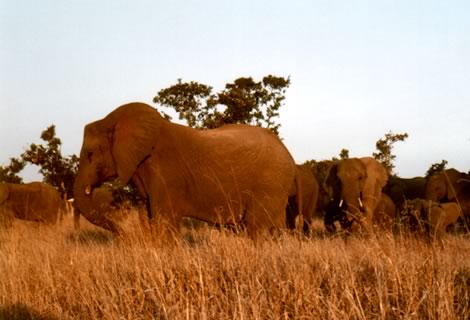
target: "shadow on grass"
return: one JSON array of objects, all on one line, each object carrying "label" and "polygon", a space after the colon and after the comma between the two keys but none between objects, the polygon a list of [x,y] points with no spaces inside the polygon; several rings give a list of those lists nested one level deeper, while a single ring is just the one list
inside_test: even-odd
[{"label": "shadow on grass", "polygon": [[7,320],[5,319],[14,320],[24,320],[22,319],[31,320],[54,320],[58,318],[45,314],[39,312],[32,309],[25,304],[17,303],[19,304],[5,305],[0,305],[0,320]]},{"label": "shadow on grass", "polygon": [[81,230],[68,234],[67,240],[73,243],[84,245],[109,245],[113,244],[113,243],[116,238],[116,236],[111,233],[107,231],[97,230]]}]

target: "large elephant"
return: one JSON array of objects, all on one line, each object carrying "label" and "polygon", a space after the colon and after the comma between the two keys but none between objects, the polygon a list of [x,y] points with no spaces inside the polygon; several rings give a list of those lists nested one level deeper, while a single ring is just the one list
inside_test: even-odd
[{"label": "large elephant", "polygon": [[[296,165],[297,176],[300,180],[302,189],[301,189],[303,224],[303,232],[308,234],[310,227],[317,205],[319,193],[319,185],[309,165]],[[299,211],[298,196],[296,191],[289,196],[288,204],[286,212],[287,216],[287,225],[289,229],[295,229],[295,220],[298,215]]]},{"label": "large elephant", "polygon": [[355,229],[359,227],[371,232],[374,213],[381,199],[382,194],[382,190],[388,179],[388,175],[384,167],[377,161],[369,156],[362,158],[351,158],[338,161],[332,164],[323,185],[331,200],[327,207],[325,215],[325,225],[328,231],[336,229],[333,224],[335,220],[340,220],[342,227],[348,229]]},{"label": "large elephant", "polygon": [[441,172],[436,173],[429,177],[425,190],[425,198],[432,201],[444,203],[447,202],[456,202],[461,209],[467,223],[470,221],[470,174],[464,173],[454,169],[447,169]]},{"label": "large elephant", "polygon": [[74,195],[77,206],[83,216],[94,224],[117,233],[122,231],[118,224],[94,208],[92,198],[93,190],[106,181],[118,177],[123,184],[133,183],[137,188],[140,197],[146,201],[148,214],[151,222],[160,221],[167,226],[158,230],[178,232],[182,217],[190,217],[221,225],[242,223],[246,225],[249,234],[254,237],[259,233],[285,227],[287,199],[293,184],[300,188],[299,179],[295,179],[296,169],[294,160],[279,138],[267,129],[245,125],[228,125],[212,130],[198,130],[170,122],[162,117],[157,110],[143,103],[131,103],[119,107],[102,119],[86,125],[80,156],[79,168],[74,185]]},{"label": "large elephant", "polygon": [[65,211],[65,203],[56,189],[50,185],[40,182],[32,182],[26,184],[4,183],[0,183],[0,220],[7,225],[11,225],[13,218],[24,220],[34,221],[55,224],[59,218],[61,218]]},{"label": "large elephant", "polygon": [[456,223],[460,215],[458,206],[455,202],[443,203],[437,203],[430,200],[420,199],[414,199],[412,200],[406,200],[403,206],[401,216],[404,221],[404,225],[412,232],[418,232],[423,233],[433,239],[440,239],[445,233],[448,226]]},{"label": "large elephant", "polygon": [[383,192],[389,196],[393,201],[398,209],[402,204],[406,199],[412,200],[411,199],[421,198],[421,199],[425,198],[425,190],[427,179],[424,177],[402,178],[395,176],[391,176],[388,181],[383,190]]}]

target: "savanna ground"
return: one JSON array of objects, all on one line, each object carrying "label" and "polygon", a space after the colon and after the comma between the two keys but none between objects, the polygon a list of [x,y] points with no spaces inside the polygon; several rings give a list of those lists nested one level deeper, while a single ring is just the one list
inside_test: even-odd
[{"label": "savanna ground", "polygon": [[184,230],[185,236],[175,243],[166,246],[143,235],[134,213],[125,223],[128,234],[124,239],[116,238],[82,220],[80,231],[73,231],[71,217],[67,217],[63,223],[55,227],[41,226],[25,222],[17,222],[8,230],[0,230],[0,319],[456,319],[470,319],[470,240],[467,236],[447,235],[442,245],[430,245],[420,240],[381,234],[367,238],[352,237],[347,240],[336,237],[323,237],[320,226],[316,236],[301,241],[295,235],[285,234],[280,239],[262,241],[255,244],[245,236],[211,229],[206,226]]}]

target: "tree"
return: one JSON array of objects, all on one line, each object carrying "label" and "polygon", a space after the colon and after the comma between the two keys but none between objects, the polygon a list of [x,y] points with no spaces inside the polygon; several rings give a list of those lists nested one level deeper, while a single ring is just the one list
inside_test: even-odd
[{"label": "tree", "polygon": [[383,165],[387,171],[389,175],[393,175],[393,170],[395,167],[393,162],[396,156],[392,154],[393,144],[399,141],[403,141],[408,137],[408,133],[399,134],[395,134],[390,131],[389,133],[385,134],[385,138],[379,139],[376,143],[376,147],[378,151],[377,153],[373,153],[373,157]]},{"label": "tree", "polygon": [[343,148],[340,152],[339,156],[341,160],[348,159],[349,157],[349,151],[350,150]]},{"label": "tree", "polygon": [[427,178],[436,173],[437,173],[441,172],[445,170],[448,163],[448,161],[447,160],[443,160],[439,163],[435,163],[430,166],[425,175],[426,179]]},{"label": "tree", "polygon": [[[157,95],[153,99],[154,102],[159,104],[164,107],[170,108],[174,108],[179,115],[179,120],[186,120],[187,125],[194,128],[207,128],[206,122],[214,106],[212,100],[214,97],[212,94],[212,87],[192,81],[183,83],[181,79],[178,79],[176,84],[168,88],[160,90]],[[165,114],[168,119],[170,117]]]},{"label": "tree", "polygon": [[176,85],[160,90],[152,101],[164,107],[173,108],[179,115],[179,119],[184,119],[189,126],[201,129],[209,129],[219,127],[225,124],[236,123],[250,124],[271,129],[274,133],[278,134],[280,126],[275,120],[279,115],[279,110],[285,97],[285,93],[290,84],[290,79],[268,75],[259,82],[254,81],[251,77],[244,77],[236,79],[233,83],[228,83],[223,90],[216,94],[212,94],[212,87],[194,82],[184,83],[179,78]]},{"label": "tree", "polygon": [[10,164],[5,166],[0,166],[0,182],[17,183],[21,183],[23,182],[22,178],[18,176],[18,173],[23,170],[26,164],[22,159],[12,158],[10,158]]},{"label": "tree", "polygon": [[40,167],[39,172],[43,177],[43,182],[48,183],[57,188],[62,195],[68,198],[72,198],[72,194],[74,178],[78,170],[79,158],[75,155],[63,157],[60,149],[61,141],[57,136],[56,138],[55,126],[51,125],[41,133],[41,139],[47,143],[46,146],[42,145],[31,144],[29,148],[21,155],[22,160],[38,166]]}]

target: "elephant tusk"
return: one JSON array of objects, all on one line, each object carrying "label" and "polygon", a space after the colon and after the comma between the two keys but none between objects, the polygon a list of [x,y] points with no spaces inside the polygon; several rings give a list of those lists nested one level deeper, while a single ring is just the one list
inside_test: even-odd
[{"label": "elephant tusk", "polygon": [[360,207],[361,208],[363,208],[363,204],[360,197],[358,199]]},{"label": "elephant tusk", "polygon": [[85,188],[85,194],[87,195],[91,195],[92,191],[92,189],[90,185],[87,185]]},{"label": "elephant tusk", "polygon": [[341,199],[339,203],[339,207],[341,208],[343,203],[343,199]]}]

